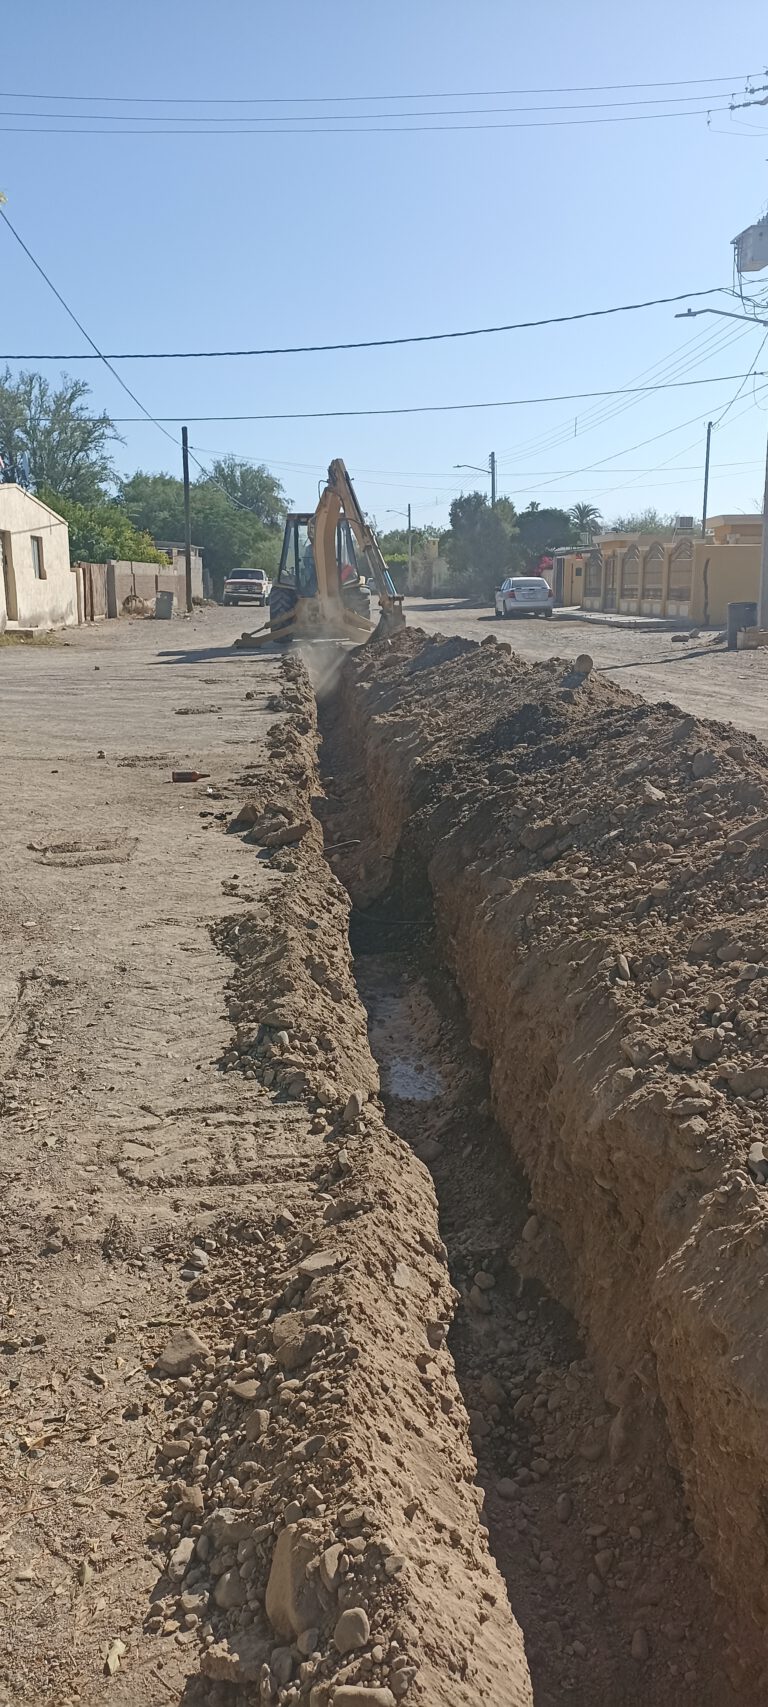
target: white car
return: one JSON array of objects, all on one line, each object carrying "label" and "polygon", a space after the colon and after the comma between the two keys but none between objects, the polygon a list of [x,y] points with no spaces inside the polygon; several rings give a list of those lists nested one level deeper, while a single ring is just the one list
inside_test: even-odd
[{"label": "white car", "polygon": [[497,618],[506,618],[535,615],[551,617],[554,607],[554,593],[542,576],[519,576],[507,578],[495,592],[495,614]]},{"label": "white car", "polygon": [[225,580],[223,591],[223,605],[237,605],[241,603],[250,602],[265,606],[271,590],[271,583],[264,570],[248,567],[239,567],[232,570]]}]

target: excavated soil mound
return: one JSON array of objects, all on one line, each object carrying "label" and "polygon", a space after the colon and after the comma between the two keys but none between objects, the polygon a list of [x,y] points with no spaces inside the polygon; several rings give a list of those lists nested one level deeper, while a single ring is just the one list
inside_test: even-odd
[{"label": "excavated soil mound", "polygon": [[592,1444],[593,1461],[622,1468],[628,1497],[643,1474],[643,1457],[663,1422],[712,1575],[728,1606],[729,1672],[752,1702],[764,1699],[766,1672],[768,1485],[763,1459],[768,1417],[768,1367],[763,1316],[768,1278],[766,1105],[768,1069],[768,753],[755,739],[713,722],[699,723],[670,704],[650,705],[564,660],[529,665],[492,641],[479,646],[411,632],[348,657],[342,674],[337,727],[354,731],[354,760],[362,768],[372,827],[366,846],[335,853],[336,869],[361,907],[388,894],[405,917],[433,906],[441,952],[466,1000],[474,1041],[490,1058],[493,1110],[530,1182],[533,1208],[525,1243],[585,1329],[606,1398],[605,1419]]},{"label": "excavated soil mound", "polygon": [[260,1172],[256,1190],[239,1169],[243,1215],[198,1227],[186,1272],[195,1325],[158,1342],[155,1374],[164,1396],[167,1431],[157,1448],[164,1493],[150,1512],[156,1552],[165,1562],[146,1629],[200,1647],[199,1673],[184,1700],[215,1707],[275,1702],[287,1707],[477,1707],[530,1707],[532,1697],[523,1644],[487,1541],[467,1418],[446,1341],[455,1305],[429,1171],[384,1122],[348,941],[349,898],[323,856],[319,822],[314,699],[301,666],[288,659],[282,703],[291,714],[270,736],[270,766],[252,778],[231,832],[248,837],[272,875],[270,898],[220,926],[216,935],[231,957],[230,1006],[233,1034],[220,1068],[249,1080]]}]

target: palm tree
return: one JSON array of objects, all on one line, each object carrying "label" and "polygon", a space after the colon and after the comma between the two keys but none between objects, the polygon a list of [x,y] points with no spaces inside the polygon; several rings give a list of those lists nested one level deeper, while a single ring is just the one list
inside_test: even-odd
[{"label": "palm tree", "polygon": [[593,535],[601,531],[602,517],[598,507],[585,501],[572,506],[569,512],[572,523],[578,532],[587,534],[590,545]]}]

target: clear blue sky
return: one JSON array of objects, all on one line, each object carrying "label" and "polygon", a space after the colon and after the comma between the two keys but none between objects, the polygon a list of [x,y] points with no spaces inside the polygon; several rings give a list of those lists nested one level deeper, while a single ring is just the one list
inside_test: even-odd
[{"label": "clear blue sky", "polygon": [[[287,134],[202,135],[0,135],[0,181],[13,222],[98,343],[109,350],[322,342],[455,328],[556,314],[731,283],[731,237],[761,214],[768,195],[768,109],[703,118],[549,127],[576,113],[542,111],[546,105],[628,100],[617,92],[447,99],[444,108],[530,106],[547,127],[373,134]],[[10,112],[120,114],[107,97],[371,97],[326,113],[419,112],[442,103],[381,97],[724,77],[759,76],[768,59],[765,8],[755,0],[724,7],[721,0],[653,0],[629,10],[603,0],[529,6],[502,0],[390,0],[389,4],[175,0],[138,0],[128,9],[85,0],[33,0],[3,17],[2,81],[21,98],[0,100],[0,127],[37,122]],[[576,403],[380,419],[209,424],[189,429],[200,456],[230,451],[268,462],[298,505],[310,505],[330,457],[344,456],[366,506],[384,526],[411,500],[415,522],[443,522],[456,485],[484,483],[452,467],[499,455],[499,487],[518,503],[594,499],[607,517],[650,503],[670,512],[699,511],[705,419],[723,409],[738,387],[708,384],[637,401],[590,427],[611,405]],[[180,416],[377,407],[508,398],[627,385],[656,363],[686,361],[688,379],[744,372],[758,353],[760,333],[708,317],[683,325],[670,307],[580,325],[403,349],[203,363],[130,363],[121,372],[152,413]],[[2,352],[74,351],[86,347],[8,232],[0,229]],[[768,414],[768,380],[749,383],[714,438],[710,512],[756,508],[760,500]],[[175,449],[153,426],[125,426],[120,470],[177,468]],[[117,415],[136,413],[110,375],[92,363],[69,370],[89,378],[96,403]],[[228,109],[190,106],[128,106],[123,112],[227,118]],[[230,109],[261,117],[323,111],[307,104]],[[502,112],[443,124],[510,124],[526,115]],[[693,87],[669,92],[671,110],[698,105]],[[63,97],[91,96],[79,109]]]}]

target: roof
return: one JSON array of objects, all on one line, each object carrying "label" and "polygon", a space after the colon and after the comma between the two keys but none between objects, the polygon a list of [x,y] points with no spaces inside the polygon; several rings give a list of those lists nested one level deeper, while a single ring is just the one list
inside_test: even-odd
[{"label": "roof", "polygon": [[4,492],[16,492],[29,502],[35,505],[58,523],[67,526],[66,519],[36,496],[25,488],[14,482],[0,482],[0,503]]}]

